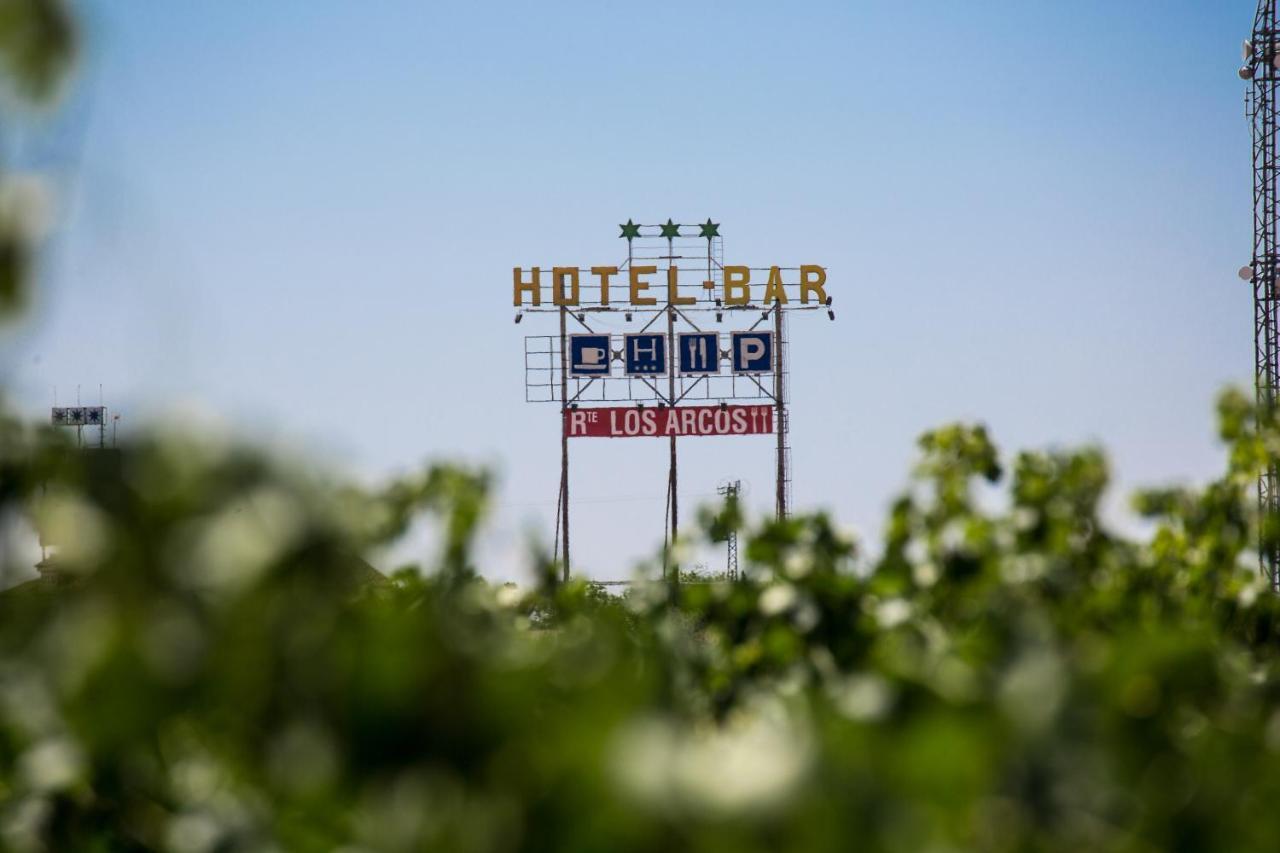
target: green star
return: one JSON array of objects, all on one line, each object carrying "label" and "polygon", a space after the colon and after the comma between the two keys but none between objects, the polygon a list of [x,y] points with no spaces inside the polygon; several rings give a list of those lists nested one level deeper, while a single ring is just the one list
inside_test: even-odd
[{"label": "green star", "polygon": [[680,236],[678,230],[680,226],[676,224],[669,218],[667,223],[660,226],[662,230],[661,236],[667,238],[674,238]]},{"label": "green star", "polygon": [[620,237],[626,238],[629,241],[636,237],[640,236],[640,226],[636,224],[629,218],[627,223],[620,225],[621,231]]},{"label": "green star", "polygon": [[700,232],[699,236],[709,239],[720,236],[718,232],[719,224],[713,222],[708,218],[707,222],[700,226]]}]

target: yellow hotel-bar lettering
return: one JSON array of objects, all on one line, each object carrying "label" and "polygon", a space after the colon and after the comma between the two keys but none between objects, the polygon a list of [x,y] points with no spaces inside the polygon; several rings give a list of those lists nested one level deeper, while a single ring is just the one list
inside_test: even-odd
[{"label": "yellow hotel-bar lettering", "polygon": [[[611,290],[622,289],[630,305],[637,307],[656,306],[660,302],[651,287],[662,287],[649,278],[658,274],[658,267],[651,265],[631,266],[622,278],[618,266],[593,266],[589,271],[599,289],[599,305],[610,306]],[[582,270],[576,267],[552,267],[550,275],[552,305],[577,307],[580,303]],[[523,268],[513,268],[513,305],[523,308],[527,296],[529,306],[542,305],[543,279],[541,267]],[[723,301],[726,306],[746,305],[751,302],[751,267],[727,265],[723,268]],[[826,271],[822,266],[809,264],[799,266],[799,301],[807,305],[812,298],[820,305],[826,302]],[[771,266],[764,284],[763,303],[767,305],[776,303],[785,305],[789,301],[784,288],[781,266]],[[679,294],[677,267],[668,267],[666,273],[667,298],[661,304],[678,306],[696,304],[695,296]],[[716,284],[709,280],[703,285],[711,290]]]}]

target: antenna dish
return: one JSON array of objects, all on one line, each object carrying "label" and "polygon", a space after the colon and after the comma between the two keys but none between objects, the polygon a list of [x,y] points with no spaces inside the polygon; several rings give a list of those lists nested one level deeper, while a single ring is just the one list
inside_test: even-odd
[{"label": "antenna dish", "polygon": [[1245,65],[1239,69],[1238,74],[1242,80],[1250,80],[1254,75],[1254,71],[1251,65]]},{"label": "antenna dish", "polygon": [[1247,62],[1254,52],[1254,48],[1252,42],[1246,38],[1242,43],[1242,60]]},{"label": "antenna dish", "polygon": [[1254,275],[1254,269],[1250,266],[1246,265],[1241,267],[1238,271],[1238,276],[1245,281],[1249,281],[1253,279]]}]

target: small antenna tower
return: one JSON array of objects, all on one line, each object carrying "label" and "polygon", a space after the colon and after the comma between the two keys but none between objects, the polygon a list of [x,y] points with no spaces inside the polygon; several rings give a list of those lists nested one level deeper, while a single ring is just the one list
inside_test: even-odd
[{"label": "small antenna tower", "polygon": [[[1277,30],[1276,0],[1259,0],[1251,39],[1244,42],[1242,53],[1244,63],[1238,72],[1241,79],[1251,82],[1246,98],[1246,112],[1252,123],[1252,143],[1254,230],[1252,264],[1239,270],[1239,276],[1253,285],[1255,316],[1255,379],[1256,401],[1261,410],[1274,411],[1280,375],[1280,324],[1278,314],[1280,294],[1276,286],[1278,267],[1277,240],[1280,209],[1277,202],[1277,168],[1280,163],[1280,148],[1277,143],[1277,97],[1280,80],[1280,34]],[[1280,522],[1280,471],[1273,456],[1259,478],[1257,492],[1261,522],[1264,527]],[[1260,540],[1260,565],[1275,590],[1280,591],[1280,542],[1268,535]]]},{"label": "small antenna tower", "polygon": [[[737,580],[739,569],[737,529],[735,525],[729,532],[726,544],[727,549],[726,574],[730,580]],[[719,486],[717,490],[718,494],[725,497],[727,502],[731,501],[736,505],[741,489],[741,483],[738,479]]]}]

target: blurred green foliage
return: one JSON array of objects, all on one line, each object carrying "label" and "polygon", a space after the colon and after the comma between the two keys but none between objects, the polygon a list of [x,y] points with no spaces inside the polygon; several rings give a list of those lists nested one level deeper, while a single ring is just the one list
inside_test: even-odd
[{"label": "blurred green foliage", "polygon": [[75,25],[64,0],[0,0],[0,71],[9,89],[15,94],[29,101],[42,101],[54,96],[77,52],[77,36]]},{"label": "blurred green foliage", "polygon": [[[0,118],[11,119],[18,108],[47,103],[53,99],[72,65],[77,49],[77,30],[66,4],[60,0],[0,0]],[[43,185],[34,175],[14,176],[0,162],[0,324],[12,317],[29,302],[35,256],[46,222],[48,203]],[[0,132],[7,130],[8,121],[0,120]]]},{"label": "blurred green foliage", "polygon": [[[527,589],[487,584],[471,560],[491,486],[486,473],[442,464],[374,492],[327,480],[226,440],[182,434],[142,434],[118,451],[77,451],[53,432],[0,413],[0,528],[25,517],[58,549],[47,577],[0,593],[0,848],[19,851],[617,851],[1280,850],[1280,826],[1266,806],[1280,797],[1280,600],[1258,576],[1254,544],[1280,534],[1273,521],[1260,526],[1253,498],[1257,472],[1280,453],[1280,428],[1242,395],[1228,392],[1219,404],[1228,471],[1204,488],[1148,491],[1134,500],[1151,533],[1135,541],[1116,534],[1098,515],[1109,472],[1098,450],[1019,454],[1007,467],[982,427],[952,426],[925,435],[911,487],[892,506],[879,556],[868,557],[824,514],[747,526],[736,504],[703,510],[695,537],[714,542],[741,528],[743,575],[682,584],[638,583],[621,597],[579,580],[562,584],[546,555],[531,554],[538,582]],[[73,60],[77,30],[56,0],[0,0],[0,80],[15,104],[47,101]],[[0,172],[0,319],[26,301],[38,237],[39,188]],[[397,540],[422,515],[436,519],[437,556],[384,579],[362,557]],[[29,567],[0,564],[0,580]]]},{"label": "blurred green foliage", "polygon": [[[641,583],[614,597],[585,582],[556,583],[556,567],[534,554],[538,582],[525,589],[487,584],[470,560],[490,489],[485,473],[442,465],[373,493],[326,480],[225,441],[172,434],[143,436],[118,451],[80,451],[10,417],[0,425],[0,512],[30,516],[58,549],[59,580],[28,583],[0,596],[0,836],[6,849],[331,850],[1053,850],[1280,849],[1280,828],[1265,806],[1280,795],[1280,681],[1275,654],[1280,601],[1257,575],[1254,476],[1280,441],[1280,429],[1231,392],[1219,404],[1229,470],[1204,488],[1145,492],[1135,500],[1152,531],[1137,542],[1119,536],[1098,517],[1108,469],[1098,450],[1020,454],[1006,467],[983,428],[956,425],[924,435],[912,486],[892,506],[881,555],[869,559],[823,514],[762,523],[742,531],[743,577],[677,585]],[[438,555],[385,580],[359,557],[396,539],[421,514],[436,519]],[[737,506],[704,509],[696,536],[712,542],[744,524]]]}]

